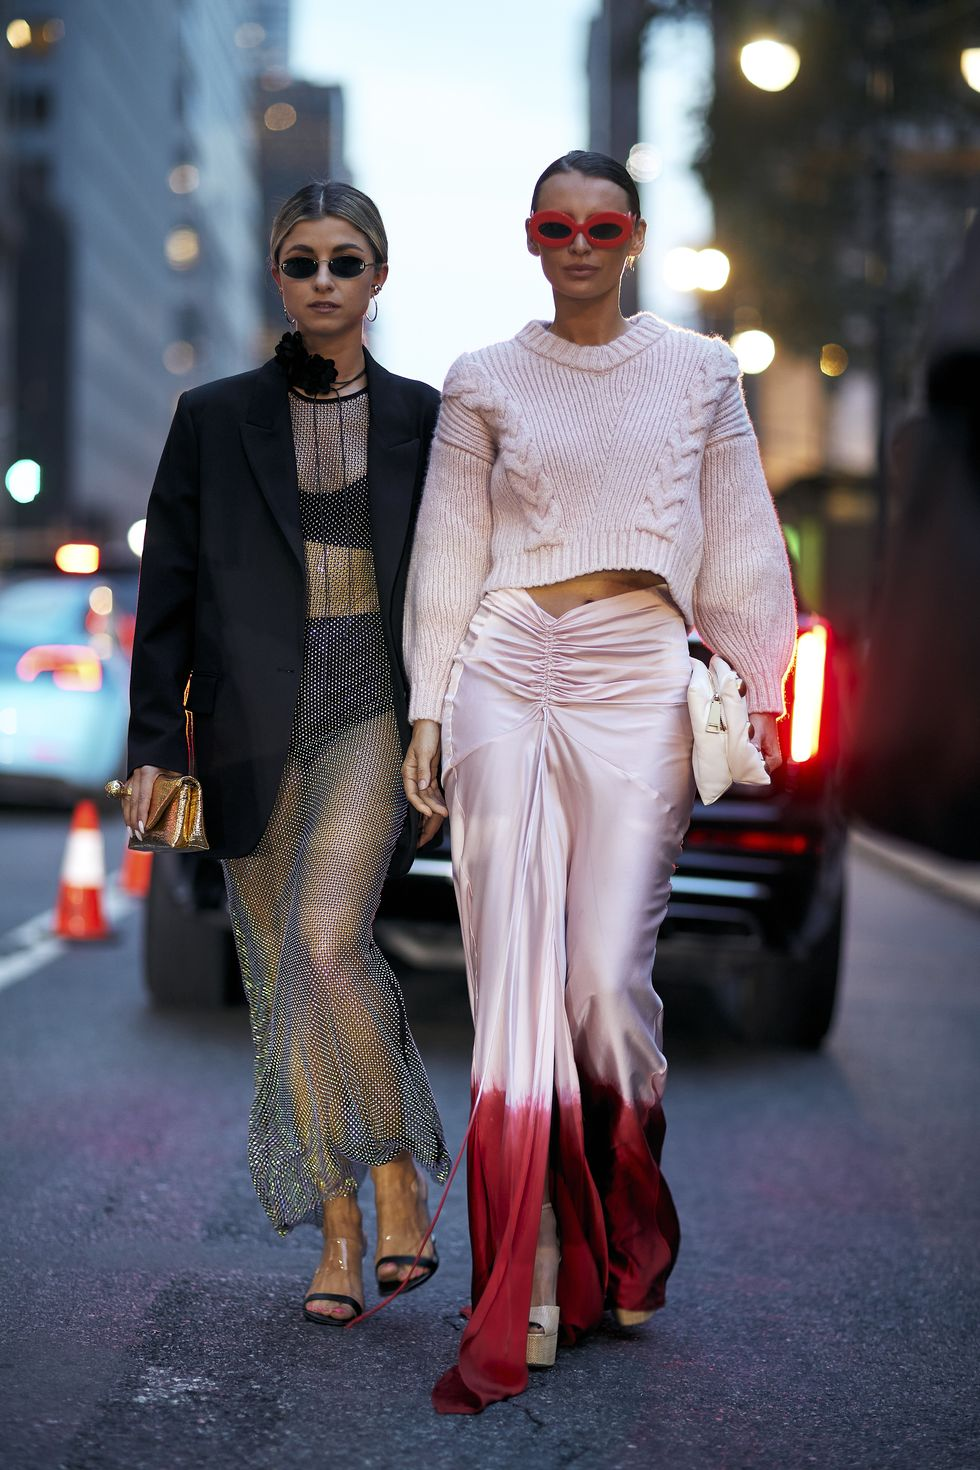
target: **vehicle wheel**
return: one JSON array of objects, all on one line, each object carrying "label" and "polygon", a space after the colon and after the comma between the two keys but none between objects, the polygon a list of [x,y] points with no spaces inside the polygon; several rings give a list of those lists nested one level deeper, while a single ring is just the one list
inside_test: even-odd
[{"label": "vehicle wheel", "polygon": [[241,983],[233,938],[222,902],[216,902],[214,859],[199,860],[195,855],[155,854],[144,920],[144,970],[146,986],[154,1002],[162,1007],[214,1010],[241,998]]},{"label": "vehicle wheel", "polygon": [[837,994],[843,921],[843,898],[839,897],[820,936],[801,953],[771,957],[763,967],[746,976],[735,1021],[740,1034],[755,1044],[788,1046],[814,1050],[821,1045],[831,1026]]}]

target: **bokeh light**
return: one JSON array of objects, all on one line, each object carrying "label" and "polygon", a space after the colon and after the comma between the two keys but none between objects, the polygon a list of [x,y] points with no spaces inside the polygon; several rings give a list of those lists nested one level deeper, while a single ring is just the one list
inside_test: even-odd
[{"label": "bokeh light", "polygon": [[99,616],[107,616],[111,614],[113,606],[113,594],[111,586],[101,585],[92,589],[89,599],[89,606],[92,612]]},{"label": "bokeh light", "polygon": [[721,251],[714,248],[706,248],[698,252],[699,289],[710,292],[722,289],[729,279],[731,267],[728,257]]},{"label": "bokeh light", "polygon": [[251,49],[262,45],[266,38],[265,28],[257,22],[246,22],[238,26],[235,32],[235,45],[241,49]]},{"label": "bokeh light", "polygon": [[14,49],[22,49],[30,45],[32,40],[32,33],[30,24],[24,19],[13,19],[6,27],[6,37],[8,44]]},{"label": "bokeh light", "polygon": [[821,372],[828,377],[838,377],[846,371],[849,361],[848,353],[844,347],[836,343],[827,343],[822,346],[819,364]]},{"label": "bokeh light", "polygon": [[41,36],[44,43],[48,45],[54,45],[65,37],[65,23],[60,19],[54,18],[45,22],[41,31]]},{"label": "bokeh light", "polygon": [[200,183],[200,174],[198,169],[195,165],[187,163],[181,163],[172,168],[168,176],[168,183],[172,192],[181,195],[192,192],[198,188]]},{"label": "bokeh light", "polygon": [[663,265],[664,280],[670,289],[679,292],[690,292],[697,289],[698,279],[698,252],[690,247],[681,246],[673,248],[666,253]]},{"label": "bokeh light", "polygon": [[665,281],[669,288],[678,292],[692,292],[697,290],[711,292],[719,290],[727,283],[730,273],[730,261],[723,251],[712,248],[697,250],[690,247],[682,246],[668,251],[664,259],[663,272]]},{"label": "bokeh light", "polygon": [[55,555],[56,566],[63,572],[75,574],[89,574],[98,571],[100,563],[100,550],[97,545],[89,543],[66,543],[57,548]]},{"label": "bokeh light", "polygon": [[177,376],[189,372],[194,367],[196,360],[196,351],[192,343],[184,340],[178,340],[168,344],[162,354],[163,363],[167,371]]},{"label": "bokeh light", "polygon": [[41,467],[34,459],[24,458],[11,463],[5,474],[5,486],[12,499],[19,504],[30,504],[41,492]]},{"label": "bokeh light", "polygon": [[197,262],[200,252],[200,243],[197,231],[188,227],[180,227],[171,231],[166,238],[165,249],[167,260],[174,269],[181,270],[188,269]]},{"label": "bokeh light", "polygon": [[660,176],[663,166],[662,156],[659,149],[648,143],[636,143],[631,148],[626,164],[627,171],[636,182],[641,183],[652,182]]},{"label": "bokeh light", "polygon": [[289,103],[272,103],[264,112],[264,122],[267,129],[276,132],[288,130],[296,123],[297,119],[296,109]]},{"label": "bokeh light", "polygon": [[974,90],[980,92],[980,47],[964,49],[961,54],[960,62],[962,75],[969,86]]},{"label": "bokeh light", "polygon": [[794,81],[800,69],[800,54],[793,46],[768,38],[761,38],[744,46],[740,53],[740,67],[747,80],[759,89],[770,92],[782,91]]},{"label": "bokeh light", "polygon": [[756,375],[766,370],[774,360],[776,349],[774,339],[767,333],[756,328],[735,334],[731,340],[731,347],[735,352],[743,372]]},{"label": "bokeh light", "polygon": [[128,547],[136,557],[141,557],[143,549],[146,525],[146,519],[142,518],[131,524],[126,537]]}]

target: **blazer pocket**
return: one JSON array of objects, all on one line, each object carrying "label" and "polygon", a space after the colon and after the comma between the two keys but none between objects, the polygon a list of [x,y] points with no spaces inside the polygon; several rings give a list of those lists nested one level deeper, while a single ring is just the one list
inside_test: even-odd
[{"label": "blazer pocket", "polygon": [[214,674],[192,672],[185,699],[185,708],[197,714],[211,714],[214,709],[216,690],[219,676]]}]

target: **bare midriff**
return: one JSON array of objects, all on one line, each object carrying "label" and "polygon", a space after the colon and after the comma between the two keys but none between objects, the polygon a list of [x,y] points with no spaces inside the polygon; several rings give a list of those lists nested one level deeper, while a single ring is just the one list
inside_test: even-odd
[{"label": "bare midriff", "polygon": [[656,573],[632,570],[602,570],[539,587],[529,587],[525,589],[538,606],[553,616],[558,617],[578,606],[623,594],[635,589],[666,585],[664,578]]}]

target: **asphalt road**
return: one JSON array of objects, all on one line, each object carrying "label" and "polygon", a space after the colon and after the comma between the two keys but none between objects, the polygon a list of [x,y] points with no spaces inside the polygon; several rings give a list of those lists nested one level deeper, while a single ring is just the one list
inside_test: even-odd
[{"label": "asphalt road", "polygon": [[[980,1134],[980,915],[854,857],[843,1004],[828,1047],[817,1056],[747,1050],[724,1036],[690,996],[668,1010],[668,1135],[665,1164],[686,1232],[666,1311],[635,1336],[609,1326],[533,1380],[527,1394],[473,1419],[439,1419],[429,1406],[430,1384],[453,1357],[469,1280],[461,1180],[438,1231],[443,1266],[431,1284],[349,1334],[304,1324],[299,1307],[318,1248],[311,1230],[275,1238],[251,1192],[243,1151],[252,1064],[244,1011],[180,1016],[150,1011],[140,988],[138,917],[123,918],[115,943],[69,949],[0,992],[3,1205],[0,1271],[6,1303],[0,1345],[0,1444],[9,1470],[146,1470],[335,1467],[629,1467],[718,1470],[819,1466],[826,1470],[975,1470],[980,1467],[977,1138]],[[452,1140],[464,1130],[468,1035],[460,978],[425,976],[409,988],[408,1002]],[[0,902],[2,935],[53,901],[64,819],[0,816],[5,876]]]}]

